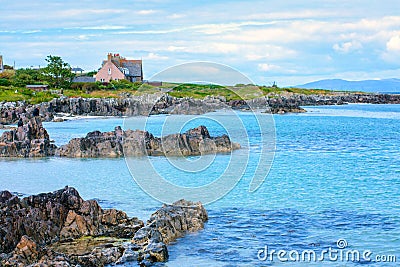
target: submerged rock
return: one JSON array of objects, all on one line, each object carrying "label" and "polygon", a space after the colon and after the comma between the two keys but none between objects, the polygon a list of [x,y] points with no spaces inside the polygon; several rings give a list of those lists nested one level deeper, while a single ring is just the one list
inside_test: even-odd
[{"label": "submerged rock", "polygon": [[19,127],[18,128],[3,133],[0,138],[0,157],[40,157],[53,156],[55,152],[56,146],[50,141],[49,136],[46,130],[42,125],[41,119],[38,117],[34,117],[29,119],[27,123],[23,124],[21,119]]},{"label": "submerged rock", "polygon": [[239,144],[231,142],[230,138],[226,135],[215,137],[211,137],[206,126],[200,126],[181,134],[174,134],[159,138],[146,131],[134,130],[129,130],[123,131],[120,127],[116,127],[114,131],[110,132],[104,132],[96,131],[88,133],[86,137],[73,139],[66,145],[60,147],[55,153],[57,156],[66,157],[109,157],[132,156],[140,156],[151,155],[156,156],[165,155],[182,156],[197,155],[213,153],[225,153],[240,148]]},{"label": "submerged rock", "polygon": [[124,212],[113,209],[104,210],[93,200],[84,201],[75,189],[70,187],[66,187],[58,191],[31,196],[21,199],[7,191],[0,192],[0,266],[102,266],[113,263],[121,263],[129,261],[136,261],[141,265],[147,266],[153,262],[168,261],[168,255],[167,244],[188,233],[202,229],[208,218],[207,213],[202,204],[181,200],[171,205],[165,205],[151,216],[146,225],[136,218],[129,218]]}]

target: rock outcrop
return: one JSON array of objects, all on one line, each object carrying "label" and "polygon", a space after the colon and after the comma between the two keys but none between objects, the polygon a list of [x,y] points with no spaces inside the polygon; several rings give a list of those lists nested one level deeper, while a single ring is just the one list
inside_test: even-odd
[{"label": "rock outcrop", "polygon": [[29,119],[27,123],[23,125],[22,120],[18,128],[3,133],[0,138],[0,157],[40,157],[53,156],[55,152],[56,146],[50,141],[49,136],[46,130],[42,125],[41,119],[38,117],[34,117]]},{"label": "rock outcrop", "polygon": [[9,124],[16,123],[21,116],[24,120],[32,118],[32,111],[37,108],[43,121],[49,121],[54,119],[55,115],[60,113],[73,115],[88,116],[130,116],[158,114],[186,114],[195,115],[202,114],[229,107],[244,109],[251,107],[263,109],[274,114],[276,113],[295,112],[305,112],[300,106],[331,105],[339,105],[347,103],[399,104],[400,104],[400,95],[351,93],[332,92],[332,94],[320,95],[310,95],[290,93],[279,94],[271,93],[264,97],[246,101],[242,100],[228,101],[223,97],[218,97],[208,96],[203,99],[183,98],[179,98],[173,97],[167,94],[147,94],[139,96],[129,96],[118,98],[71,98],[63,97],[35,105],[29,105],[24,102],[6,102],[0,103],[0,124]]},{"label": "rock outcrop", "polygon": [[93,200],[84,201],[75,189],[70,187],[65,188],[51,193],[41,194],[20,199],[7,191],[0,192],[0,266],[102,266],[112,263],[121,263],[129,261],[136,261],[141,265],[147,266],[154,262],[167,261],[168,257],[167,244],[188,233],[202,229],[208,218],[207,213],[201,204],[181,200],[171,205],[165,205],[151,216],[146,225],[136,218],[129,218],[124,212],[113,209],[104,210]]},{"label": "rock outcrop", "polygon": [[226,135],[215,137],[211,137],[205,126],[200,126],[181,134],[174,134],[159,138],[146,131],[134,130],[129,130],[123,131],[120,127],[116,127],[114,131],[110,132],[102,132],[96,131],[88,133],[86,137],[82,138],[74,138],[67,144],[58,148],[55,154],[62,157],[109,157],[132,156],[144,156],[148,155],[157,156],[181,156],[196,155],[214,153],[225,153],[240,148],[239,144],[231,142],[230,138]]}]

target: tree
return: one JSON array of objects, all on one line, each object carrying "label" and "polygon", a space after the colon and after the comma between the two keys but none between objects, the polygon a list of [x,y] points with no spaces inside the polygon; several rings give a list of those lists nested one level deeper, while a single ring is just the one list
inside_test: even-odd
[{"label": "tree", "polygon": [[41,69],[41,73],[44,79],[51,87],[58,88],[65,88],[70,86],[72,79],[75,75],[71,72],[71,68],[69,64],[63,61],[61,57],[57,56],[48,55],[45,61],[49,63],[45,68]]},{"label": "tree", "polygon": [[91,71],[87,73],[86,76],[92,77],[97,74],[98,71]]},{"label": "tree", "polygon": [[24,87],[29,84],[41,84],[40,77],[40,72],[34,69],[30,69],[26,68],[28,69],[19,69],[15,71],[15,74],[12,79],[12,84],[15,86],[20,87]]}]

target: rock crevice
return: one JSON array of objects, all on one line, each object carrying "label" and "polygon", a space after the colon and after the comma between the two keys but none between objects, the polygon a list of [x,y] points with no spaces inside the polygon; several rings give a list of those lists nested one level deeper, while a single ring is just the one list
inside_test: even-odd
[{"label": "rock crevice", "polygon": [[116,127],[114,131],[110,132],[103,132],[96,131],[88,133],[86,137],[73,139],[67,144],[56,150],[55,155],[63,157],[109,157],[132,156],[182,156],[197,155],[215,153],[226,153],[241,147],[238,143],[231,142],[230,138],[226,135],[215,137],[211,137],[206,126],[200,126],[181,134],[174,134],[165,136],[161,138],[155,137],[150,133],[146,131],[136,130],[129,130],[123,131],[120,127]]},{"label": "rock crevice", "polygon": [[136,218],[130,218],[122,211],[114,209],[103,210],[95,200],[83,200],[75,189],[71,187],[66,187],[58,191],[31,196],[21,199],[7,191],[0,192],[0,266],[77,266],[102,266],[112,263],[121,263],[129,261],[136,261],[141,265],[147,266],[154,262],[168,261],[168,252],[167,245],[188,232],[193,232],[202,229],[208,218],[207,213],[202,204],[181,200],[171,205],[165,205],[151,216],[146,225],[140,220]]}]

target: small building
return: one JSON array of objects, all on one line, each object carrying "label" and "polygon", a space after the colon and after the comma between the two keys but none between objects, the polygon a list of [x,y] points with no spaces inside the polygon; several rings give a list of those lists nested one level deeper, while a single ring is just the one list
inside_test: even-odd
[{"label": "small building", "polygon": [[1,74],[4,70],[3,57],[4,56],[0,55],[0,72]]},{"label": "small building", "polygon": [[95,77],[85,76],[76,76],[78,77],[74,77],[72,81],[73,83],[80,82],[88,83],[92,83],[96,82],[96,78]]},{"label": "small building", "polygon": [[40,92],[41,91],[47,91],[48,89],[48,85],[26,85],[26,88],[29,89]]},{"label": "small building", "polygon": [[82,74],[84,71],[82,68],[76,67],[77,68],[72,68],[71,71],[72,72],[75,74],[79,74],[78,73]]},{"label": "small building", "polygon": [[113,54],[109,53],[107,56],[107,60],[103,61],[101,68],[95,76],[96,81],[105,82],[109,82],[113,80],[117,80],[116,81],[125,79],[131,82],[135,82],[138,81],[142,83],[143,79],[142,60],[129,60],[123,57],[118,54]]}]

